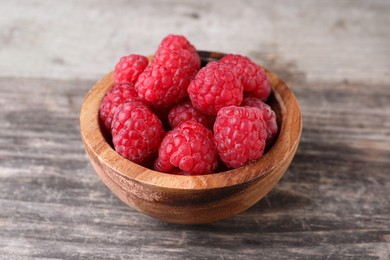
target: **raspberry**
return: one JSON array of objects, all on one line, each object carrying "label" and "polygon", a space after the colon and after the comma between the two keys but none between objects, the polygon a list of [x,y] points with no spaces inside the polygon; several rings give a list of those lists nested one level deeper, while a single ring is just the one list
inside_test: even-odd
[{"label": "raspberry", "polygon": [[[174,35],[172,34],[165,37],[161,42],[156,52],[154,57],[153,62],[158,59],[162,55],[166,55],[171,53],[175,53],[181,57],[182,60],[185,57],[187,60],[189,55],[191,60],[190,63],[195,70],[199,70],[200,66],[200,58],[195,48],[184,36],[180,35]],[[177,58],[172,59],[177,61]],[[163,64],[166,65],[166,63]]]},{"label": "raspberry", "polygon": [[192,52],[196,53],[196,50],[194,46],[187,40],[185,36],[179,35],[170,34],[164,38],[163,39],[160,44],[158,48],[158,49],[163,48],[168,48],[172,50],[185,49],[186,49]]},{"label": "raspberry", "polygon": [[267,133],[267,144],[271,144],[276,136],[276,135],[278,131],[278,127],[276,119],[276,115],[275,113],[270,106],[260,100],[260,99],[252,97],[245,97],[241,105],[244,106],[248,106],[255,107],[259,108],[262,112],[263,120],[265,121]]},{"label": "raspberry", "polygon": [[166,134],[159,149],[159,156],[155,164],[155,169],[164,172],[175,172],[184,171],[179,174],[188,175],[199,175],[212,173],[216,168],[218,163],[217,156],[217,152],[213,140],[213,136],[212,132],[201,124],[194,121],[186,121]]},{"label": "raspberry", "polygon": [[266,127],[262,117],[262,113],[259,108],[249,107],[242,107],[230,106],[219,109],[214,126],[214,140],[221,160],[229,167],[234,168],[238,168],[259,158],[262,156],[265,146],[265,142],[267,135]]},{"label": "raspberry", "polygon": [[154,106],[155,107],[164,109],[173,105],[188,95],[187,90],[188,86],[195,76],[200,67],[200,58],[195,49],[184,36],[178,35],[168,35],[161,42],[151,64],[141,74],[136,84],[136,90],[143,101]]},{"label": "raspberry", "polygon": [[182,123],[186,121],[193,120],[201,124],[210,129],[212,129],[213,124],[214,122],[214,118],[210,116],[206,115],[202,113],[194,107],[193,106],[190,100],[186,100],[178,104],[171,109],[168,115],[168,117],[169,123],[172,128],[174,128]]},{"label": "raspberry", "polygon": [[239,76],[241,76],[241,81],[243,85],[244,91],[250,92],[250,95],[259,98],[265,102],[270,94],[271,90],[270,84],[268,78],[264,69],[260,67],[255,63],[247,57],[239,55],[232,54],[228,54],[219,61],[219,62],[233,65]]},{"label": "raspberry", "polygon": [[108,91],[106,95],[103,99],[100,105],[100,118],[103,122],[107,130],[111,133],[111,123],[116,110],[119,105],[127,101],[132,101],[140,100],[136,91],[133,83],[124,83],[120,84],[116,84]]},{"label": "raspberry", "polygon": [[164,130],[161,122],[155,114],[145,105],[138,101],[131,101],[120,105],[117,109],[112,122],[112,129],[113,143],[116,151],[124,157],[136,163],[140,163],[153,153],[157,151],[164,134]]},{"label": "raspberry", "polygon": [[160,48],[156,53],[153,60],[153,64],[159,64],[160,66],[164,66],[169,69],[175,69],[186,66],[191,66],[194,70],[198,71],[200,68],[200,60],[199,56],[196,52],[194,53],[186,49],[172,50],[168,48]]},{"label": "raspberry", "polygon": [[190,66],[185,66],[172,69],[156,64],[152,64],[146,68],[139,78],[135,85],[137,91],[139,96],[143,101],[156,107],[165,108],[169,107],[187,96],[187,88],[197,72]]},{"label": "raspberry", "polygon": [[114,71],[114,75],[115,83],[135,83],[137,80],[139,76],[144,70],[148,64],[148,59],[144,56],[133,54],[130,55],[121,57],[119,61],[116,65]]},{"label": "raspberry", "polygon": [[219,109],[226,106],[234,105],[238,106],[241,104],[243,97],[243,87],[234,70],[232,70],[231,65],[215,62],[209,62],[206,66],[199,70],[194,79],[188,87],[188,92],[193,106],[202,112],[209,115],[216,115]]}]

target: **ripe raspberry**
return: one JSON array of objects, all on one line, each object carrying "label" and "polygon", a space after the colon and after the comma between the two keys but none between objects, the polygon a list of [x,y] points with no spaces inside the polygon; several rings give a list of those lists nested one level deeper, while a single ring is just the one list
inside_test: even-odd
[{"label": "ripe raspberry", "polygon": [[219,61],[219,62],[233,65],[236,70],[238,75],[241,76],[241,81],[243,85],[244,91],[252,93],[249,95],[259,98],[265,102],[270,94],[271,90],[270,84],[268,78],[264,69],[260,67],[255,63],[247,57],[239,55],[232,54],[228,54]]},{"label": "ripe raspberry", "polygon": [[[172,34],[165,37],[161,42],[155,54],[153,61],[154,62],[162,55],[169,56],[169,54],[174,53],[177,55],[181,56],[181,59],[188,59],[188,56],[190,56],[190,62],[195,70],[199,70],[200,66],[200,58],[195,48],[184,36],[180,35],[174,35]],[[172,60],[177,61],[177,57]],[[167,66],[165,61],[163,65]]]},{"label": "ripe raspberry", "polygon": [[108,132],[111,132],[111,123],[116,110],[119,105],[127,101],[133,101],[140,100],[136,91],[133,83],[124,83],[120,84],[116,84],[108,91],[106,95],[103,99],[100,105],[100,118],[103,122]]},{"label": "ripe raspberry", "polygon": [[226,106],[234,105],[238,106],[241,104],[243,97],[243,87],[235,71],[231,69],[231,65],[215,62],[209,62],[206,66],[199,70],[194,79],[188,87],[188,92],[193,106],[202,112],[209,115],[216,115],[219,109]]},{"label": "ripe raspberry", "polygon": [[180,101],[188,95],[187,88],[197,72],[190,66],[185,66],[174,69],[170,69],[164,66],[160,66],[159,64],[152,64],[146,68],[139,78],[135,85],[137,91],[140,98],[145,102],[159,108],[167,108]]},{"label": "ripe raspberry", "polygon": [[164,38],[163,39],[160,44],[158,48],[158,49],[163,48],[168,48],[172,50],[185,49],[186,49],[192,52],[196,53],[196,50],[194,46],[187,40],[185,36],[179,35],[170,34]]},{"label": "ripe raspberry", "polygon": [[211,131],[195,121],[186,121],[166,134],[159,149],[159,156],[155,164],[155,169],[164,172],[178,172],[178,168],[181,170],[183,175],[196,175],[212,173],[216,168],[218,163],[217,156],[217,152],[213,140],[213,135]]},{"label": "ripe raspberry", "polygon": [[144,70],[148,64],[148,59],[144,56],[133,54],[130,55],[121,57],[119,61],[116,65],[114,71],[114,75],[115,83],[135,83],[137,80],[139,76]]},{"label": "ripe raspberry", "polygon": [[276,119],[276,115],[275,113],[270,106],[260,100],[260,99],[252,97],[245,97],[242,102],[241,106],[246,106],[255,107],[259,108],[262,112],[262,115],[266,125],[267,135],[267,144],[271,144],[276,136],[276,135],[278,131],[278,127]]},{"label": "ripe raspberry", "polygon": [[210,129],[212,129],[213,124],[214,122],[214,118],[210,116],[204,114],[195,108],[193,106],[190,100],[186,100],[178,104],[171,109],[168,115],[168,117],[169,123],[172,128],[174,128],[182,123],[186,121],[193,120],[201,124]]},{"label": "ripe raspberry", "polygon": [[200,60],[199,56],[196,52],[194,53],[186,49],[172,50],[168,48],[159,48],[155,55],[153,60],[153,64],[157,64],[161,66],[164,66],[169,69],[175,69],[186,66],[191,66],[194,70],[198,71],[200,68]]},{"label": "ripe raspberry", "polygon": [[140,163],[153,153],[157,151],[164,134],[164,130],[161,122],[155,114],[146,106],[140,102],[136,101],[131,101],[123,104],[118,107],[112,122],[112,129],[113,143],[116,151],[124,157],[136,163]]},{"label": "ripe raspberry", "polygon": [[187,89],[190,82],[192,81],[200,67],[200,58],[195,49],[184,36],[176,35],[168,35],[161,42],[152,62],[139,77],[138,81],[136,83],[136,90],[143,101],[156,107],[165,109],[178,102],[185,97],[188,96]]},{"label": "ripe raspberry", "polygon": [[262,113],[259,108],[249,107],[242,107],[230,106],[219,109],[214,126],[214,138],[218,153],[222,161],[229,167],[234,168],[238,168],[259,158],[262,156],[265,146],[265,141],[267,136],[266,127],[262,117]]}]

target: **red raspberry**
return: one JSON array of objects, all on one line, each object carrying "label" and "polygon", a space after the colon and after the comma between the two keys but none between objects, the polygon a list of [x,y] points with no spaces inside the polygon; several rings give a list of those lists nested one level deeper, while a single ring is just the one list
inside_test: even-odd
[{"label": "red raspberry", "polygon": [[232,54],[228,54],[219,61],[222,63],[230,64],[234,65],[238,75],[241,76],[241,81],[243,85],[244,91],[252,93],[249,95],[259,98],[265,102],[270,94],[271,90],[269,80],[264,69],[259,66],[247,57],[239,55]]},{"label": "red raspberry", "polygon": [[199,56],[196,52],[194,53],[186,49],[172,50],[168,48],[159,48],[155,55],[153,60],[153,64],[157,64],[161,66],[164,66],[169,69],[175,69],[186,66],[191,66],[194,70],[198,71],[200,68],[200,60]]},{"label": "red raspberry", "polygon": [[242,102],[241,106],[248,106],[255,107],[259,108],[262,112],[262,115],[264,120],[266,124],[267,136],[267,144],[271,144],[276,136],[278,131],[278,127],[276,119],[276,115],[275,113],[270,106],[260,100],[260,99],[252,97],[245,97]]},{"label": "red raspberry", "polygon": [[196,53],[196,50],[194,46],[187,40],[185,36],[179,35],[170,34],[164,38],[163,39],[160,44],[158,48],[158,49],[163,48],[168,48],[172,50],[185,49],[186,49],[192,52]]},{"label": "red raspberry", "polygon": [[200,59],[195,49],[184,36],[176,35],[168,35],[161,42],[152,62],[139,77],[136,87],[138,94],[144,102],[151,104],[155,107],[164,109],[173,105],[188,95],[187,90],[189,83],[192,81],[200,67]]},{"label": "red raspberry", "polygon": [[178,172],[178,168],[181,170],[183,175],[196,175],[212,173],[216,168],[218,163],[217,156],[217,152],[213,140],[213,135],[211,131],[195,121],[186,121],[166,134],[159,149],[159,156],[155,164],[156,170],[164,172]]},{"label": "red raspberry", "polygon": [[167,68],[158,64],[152,64],[146,68],[139,78],[135,85],[137,91],[140,98],[145,102],[159,108],[167,108],[180,101],[188,95],[187,88],[197,72],[190,66],[185,66],[172,69]]},{"label": "red raspberry", "polygon": [[262,156],[265,146],[265,142],[267,135],[266,127],[262,117],[262,113],[259,108],[249,107],[242,107],[230,106],[219,109],[214,126],[214,138],[218,153],[222,161],[229,167],[234,168],[238,168],[259,158]]},{"label": "red raspberry", "polygon": [[169,123],[172,128],[174,128],[182,123],[186,121],[193,120],[194,120],[199,123],[200,123],[211,130],[214,122],[214,118],[210,116],[206,115],[202,113],[194,107],[193,106],[190,100],[187,99],[172,108],[169,113],[168,116]]},{"label": "red raspberry", "polygon": [[140,100],[136,91],[133,83],[124,83],[120,84],[116,84],[108,91],[106,95],[103,99],[100,105],[100,118],[103,122],[107,130],[111,133],[111,123],[117,107],[121,104],[127,101],[132,101]]},{"label": "red raspberry", "polygon": [[[194,69],[199,70],[200,66],[200,58],[195,48],[184,36],[180,35],[174,35],[172,34],[165,37],[161,42],[156,52],[154,57],[153,62],[157,59],[164,54],[169,56],[173,51],[173,53],[180,52],[180,53],[175,54],[181,56],[181,59],[187,59],[190,55],[191,63]],[[172,60],[177,60],[177,57]],[[167,66],[167,65],[164,61],[164,65]]]},{"label": "red raspberry", "polygon": [[116,65],[114,71],[114,75],[115,83],[135,83],[137,80],[139,76],[144,70],[148,64],[148,59],[144,56],[133,54],[130,55],[122,57]]},{"label": "red raspberry", "polygon": [[193,106],[202,112],[209,115],[216,115],[219,109],[226,106],[234,105],[238,106],[241,104],[243,97],[243,87],[234,70],[232,70],[231,65],[215,62],[209,62],[206,66],[199,70],[194,79],[188,87],[188,92]]},{"label": "red raspberry", "polygon": [[155,114],[146,106],[140,102],[136,101],[131,101],[123,104],[118,107],[112,122],[112,129],[113,143],[116,151],[124,157],[136,163],[142,163],[148,156],[157,151],[164,134],[164,130],[161,122]]}]

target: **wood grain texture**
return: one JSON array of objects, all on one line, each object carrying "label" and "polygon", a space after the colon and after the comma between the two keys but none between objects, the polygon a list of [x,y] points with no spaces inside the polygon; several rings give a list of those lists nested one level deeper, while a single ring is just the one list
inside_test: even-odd
[{"label": "wood grain texture", "polygon": [[[0,96],[0,259],[260,259],[390,259],[390,176],[390,96],[389,1],[227,1],[222,4],[218,1],[169,1],[170,5],[155,1],[150,5],[140,1],[120,1],[114,6],[112,1],[65,1],[57,2],[38,0],[33,2],[4,0],[0,4]],[[112,68],[118,57],[128,52],[150,53],[159,39],[170,32],[185,33],[200,48],[247,54],[257,62],[276,72],[294,91],[302,108],[303,128],[300,146],[289,169],[277,187],[262,200],[243,213],[221,222],[199,226],[184,226],[164,223],[143,215],[125,205],[108,190],[95,174],[83,147],[78,127],[78,116],[84,96],[97,79]],[[111,28],[127,28],[125,31]]]},{"label": "wood grain texture", "polygon": [[294,90],[302,106],[303,116],[303,132],[300,146],[290,168],[278,186],[267,197],[245,212],[225,221],[203,226],[180,226],[164,223],[145,216],[123,204],[101,182],[90,165],[79,136],[78,117],[83,96],[94,82],[88,81],[62,81],[27,79],[0,79],[0,85],[3,91],[0,100],[2,107],[0,133],[0,187],[2,191],[0,199],[0,255],[4,258],[81,258],[107,259],[121,258],[157,258],[173,259],[202,257],[211,258],[217,256],[228,259],[267,258],[302,258],[306,259],[345,258],[385,259],[389,255],[390,205],[388,194],[390,159],[388,118],[390,111],[389,98],[386,85],[367,86],[344,83],[335,85],[319,83],[313,88],[312,83],[296,82]]}]

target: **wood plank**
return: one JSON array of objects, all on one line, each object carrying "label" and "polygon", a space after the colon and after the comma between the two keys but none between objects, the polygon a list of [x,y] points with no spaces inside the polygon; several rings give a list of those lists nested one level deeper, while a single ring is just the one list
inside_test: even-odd
[{"label": "wood plank", "polygon": [[1,94],[0,134],[0,255],[9,258],[35,257],[40,258],[74,258],[87,257],[101,259],[139,257],[149,259],[153,258],[172,259],[218,256],[225,259],[247,259],[261,256],[266,259],[285,258],[322,259],[327,257],[349,259],[360,257],[368,259],[385,259],[389,255],[390,233],[390,203],[388,193],[390,182],[388,171],[390,167],[390,137],[387,119],[389,115],[390,105],[386,101],[388,93],[385,85],[370,86],[362,84],[317,84],[314,89],[311,82],[289,80],[302,106],[304,130],[300,147],[288,172],[277,187],[263,200],[247,211],[233,218],[213,224],[200,226],[183,226],[164,223],[145,216],[124,205],[102,184],[91,167],[81,142],[78,126],[78,113],[83,98],[93,81],[74,81],[0,78],[0,85],[5,91]]}]

